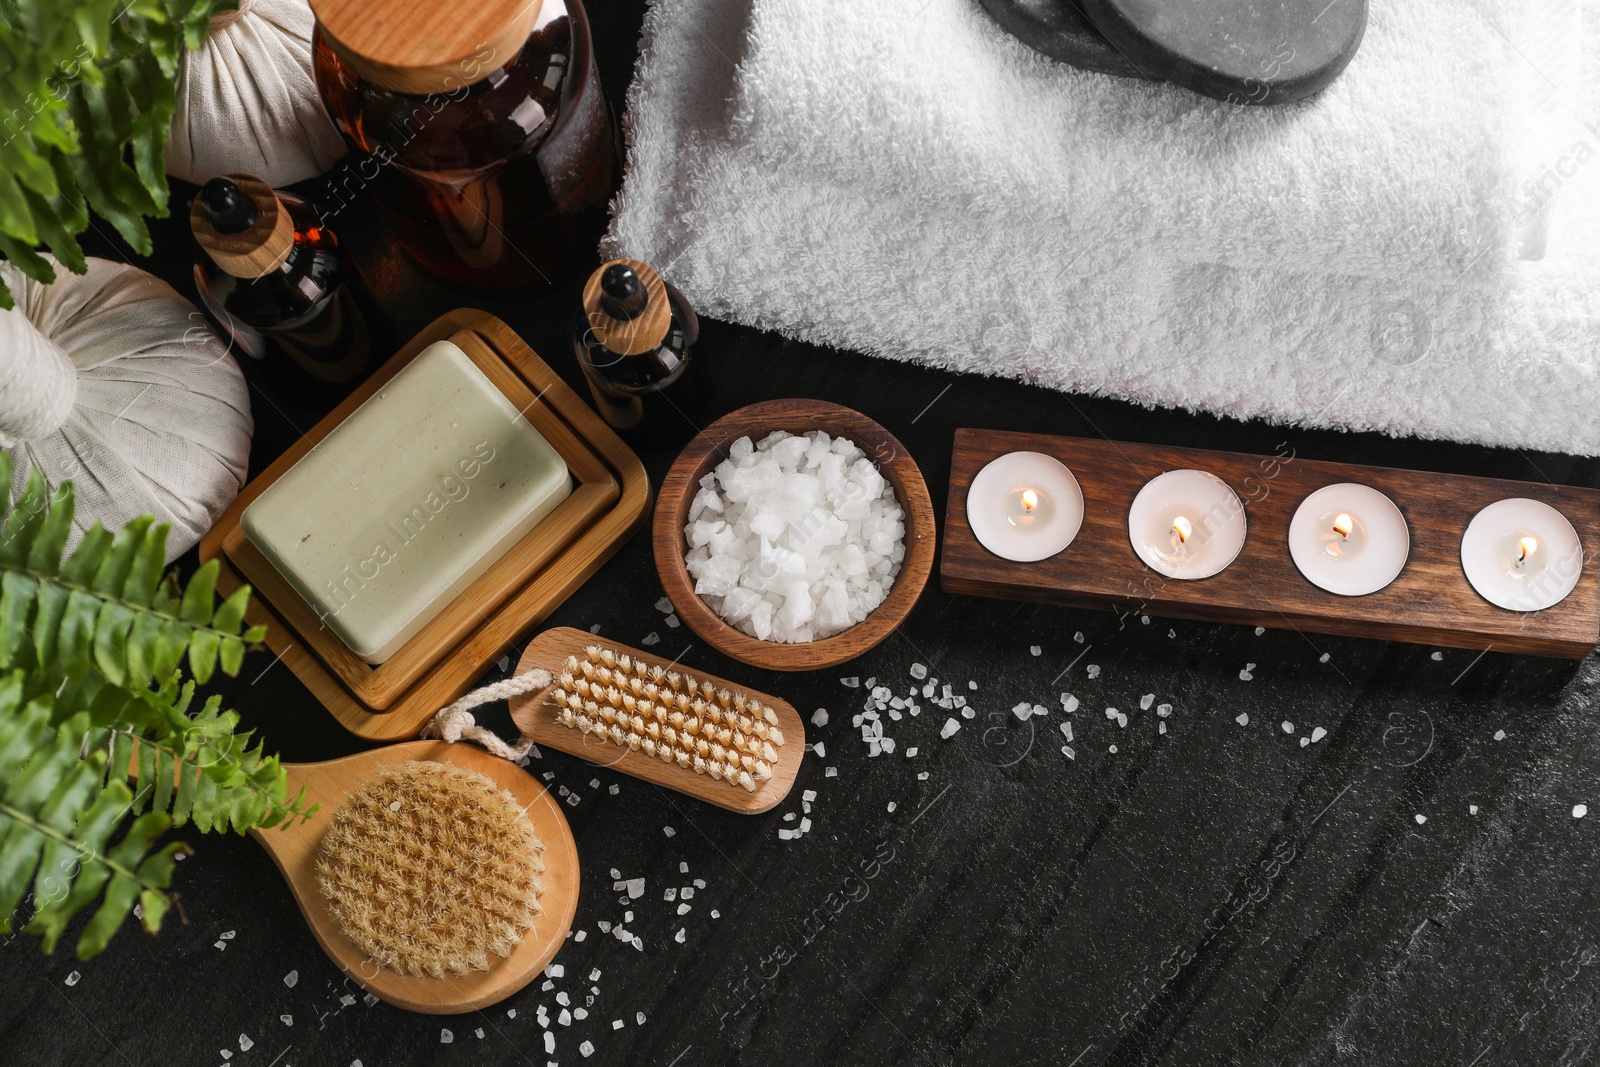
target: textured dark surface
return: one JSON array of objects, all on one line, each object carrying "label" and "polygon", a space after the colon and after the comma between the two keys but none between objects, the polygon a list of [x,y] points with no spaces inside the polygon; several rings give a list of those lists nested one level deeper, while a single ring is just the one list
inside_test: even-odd
[{"label": "textured dark surface", "polygon": [[[739,817],[550,752],[530,767],[581,796],[567,809],[585,866],[575,941],[558,957],[565,975],[477,1016],[426,1019],[362,1001],[320,953],[267,855],[250,840],[182,833],[198,850],[177,871],[183,911],[153,940],[129,927],[94,961],[44,956],[26,936],[0,941],[0,1063],[53,1065],[202,1064],[267,1065],[514,1064],[1047,1064],[1574,1065],[1593,1061],[1600,982],[1600,927],[1591,880],[1600,851],[1600,813],[1574,820],[1573,804],[1596,804],[1595,659],[1572,663],[1268,632],[952,597],[931,588],[900,634],[858,662],[819,675],[773,676],[721,658],[663,621],[648,537],[639,536],[551,620],[637,644],[654,631],[669,656],[786,697],[806,715],[828,709],[791,800],[763,817]],[[952,431],[963,424],[1274,453],[1285,443],[1302,456],[1597,486],[1594,460],[1232,422],[967,378],[787,342],[756,331],[707,321],[691,375],[634,442],[656,481],[697,427],[746,402],[798,394],[855,406],[890,429],[918,458],[942,516]],[[499,313],[577,385],[564,329],[581,277],[541,293],[484,294],[429,283],[381,239],[371,206],[358,199],[335,220],[374,285],[391,346],[449,307],[469,303]],[[259,652],[222,692],[289,760],[315,760],[359,750],[284,669]],[[866,695],[839,678],[875,676],[904,694],[913,662],[967,695],[978,712],[950,741],[939,740],[943,709],[884,723],[898,751],[872,759],[849,721]],[[251,367],[258,470],[339,397],[288,366]],[[626,89],[642,6],[635,0],[595,10],[601,68],[614,103]],[[188,236],[166,224],[153,268],[187,290]],[[778,841],[804,791],[818,791],[804,838]],[[1074,761],[1061,754],[1061,692],[1076,696]],[[599,931],[631,909],[642,951]],[[648,880],[641,898],[620,904],[611,870]],[[705,880],[682,917],[662,891]],[[1388,365],[1363,353],[1344,353],[1353,373],[1384,374]],[[538,1006],[551,1014],[557,1052],[545,1055]],[[589,1014],[562,1027],[557,992]],[[1024,699],[1049,711],[1023,724],[1009,710]],[[509,732],[503,707],[484,718]]]}]

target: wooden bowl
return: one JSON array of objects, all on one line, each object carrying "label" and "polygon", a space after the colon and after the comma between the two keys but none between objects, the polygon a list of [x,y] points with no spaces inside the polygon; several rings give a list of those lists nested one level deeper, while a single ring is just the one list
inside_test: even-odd
[{"label": "wooden bowl", "polygon": [[[697,435],[674,462],[660,488],[653,525],[653,545],[657,568],[667,594],[681,619],[708,644],[734,659],[769,670],[800,671],[832,667],[860,655],[882,642],[904,621],[924,589],[932,570],[936,543],[935,515],[923,476],[908,451],[890,432],[855,410],[821,400],[794,398],[761,402],[731,412]],[[687,516],[701,479],[726,457],[730,443],[745,435],[756,441],[776,430],[798,435],[818,429],[850,440],[872,457],[893,489],[904,513],[905,555],[886,600],[863,621],[830,637],[803,643],[785,643],[754,638],[725,621],[696,593],[685,563]]]}]

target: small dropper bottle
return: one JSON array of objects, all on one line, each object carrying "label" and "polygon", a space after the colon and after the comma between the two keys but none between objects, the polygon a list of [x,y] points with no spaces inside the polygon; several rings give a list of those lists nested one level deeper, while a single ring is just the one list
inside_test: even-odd
[{"label": "small dropper bottle", "polygon": [[311,205],[293,194],[275,191],[250,175],[236,174],[207,181],[190,208],[191,229],[208,258],[196,264],[193,276],[203,304],[239,349],[263,359],[271,341],[312,376],[327,382],[349,381],[366,367],[371,347],[367,326],[344,284],[344,273],[335,234],[319,221]]},{"label": "small dropper bottle", "polygon": [[643,397],[664,389],[676,382],[687,368],[690,348],[698,338],[698,320],[686,299],[651,267],[637,260],[619,259],[604,264],[589,277],[583,296],[583,306],[575,317],[572,332],[575,351],[599,410],[611,425],[620,429],[636,427],[644,417]]}]

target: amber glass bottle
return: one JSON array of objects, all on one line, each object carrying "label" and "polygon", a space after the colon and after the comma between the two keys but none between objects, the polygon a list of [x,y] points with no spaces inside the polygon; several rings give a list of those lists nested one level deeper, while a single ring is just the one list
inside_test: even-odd
[{"label": "amber glass bottle", "polygon": [[379,7],[368,0],[315,0],[314,64],[318,89],[331,117],[357,157],[334,177],[334,196],[342,201],[370,194],[382,208],[401,246],[424,267],[446,279],[475,286],[506,287],[547,281],[593,260],[613,182],[615,135],[600,88],[582,0],[479,0],[465,7],[456,0],[411,0]]},{"label": "amber glass bottle", "polygon": [[643,397],[667,388],[679,380],[688,367],[690,349],[698,337],[698,320],[684,295],[664,281],[654,269],[639,261],[623,259],[606,263],[592,274],[583,293],[583,305],[573,317],[571,329],[575,353],[588,381],[600,413],[616,428],[628,429],[638,425],[644,417]]},{"label": "amber glass bottle", "polygon": [[276,192],[257,179],[242,174],[210,179],[191,205],[190,226],[207,257],[194,266],[195,283],[203,304],[226,334],[245,352],[260,359],[272,343],[314,377],[330,382],[346,381],[358,375],[368,363],[371,345],[366,324],[343,281],[343,270],[335,234],[320,223],[312,206],[289,193]]}]

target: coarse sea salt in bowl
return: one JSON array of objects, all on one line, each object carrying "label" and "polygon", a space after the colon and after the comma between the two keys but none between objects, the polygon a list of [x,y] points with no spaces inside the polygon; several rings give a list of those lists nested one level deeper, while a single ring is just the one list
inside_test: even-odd
[{"label": "coarse sea salt in bowl", "polygon": [[[678,615],[699,637],[730,657],[769,670],[801,671],[835,666],[876,647],[902,623],[926,586],[933,564],[936,538],[933,505],[920,470],[903,445],[879,424],[848,407],[813,399],[782,399],[750,405],[724,416],[693,439],[670,468],[659,492],[653,526],[653,547],[660,579]],[[854,616],[881,591],[882,598],[863,619],[827,636],[785,641],[759,638],[724,619],[700,593],[687,565],[691,551],[704,578],[707,528],[701,530],[702,545],[692,550],[685,528],[717,517],[701,492],[708,487],[721,493],[721,503],[750,509],[744,522],[778,536],[769,539],[756,532],[749,540],[751,557],[759,557],[765,539],[766,563],[753,582],[772,606],[768,633],[800,633],[821,613],[820,623],[835,624]],[[811,570],[816,570],[817,544],[835,565],[831,573],[876,580],[880,589],[867,593],[859,581],[852,586],[854,613],[845,615],[837,592],[824,606],[820,597],[793,588],[795,560],[775,549],[800,543],[813,553]],[[804,441],[778,450],[788,469],[809,470],[829,488],[786,475],[787,489],[772,493],[772,470],[757,453],[772,434],[782,432]],[[720,491],[719,469],[727,476],[740,464],[760,463],[759,494],[742,485],[730,494]],[[805,437],[818,431],[846,440],[861,453],[821,446]],[[719,590],[744,583],[718,566],[704,587]],[[888,537],[896,523],[884,489],[892,490],[902,532],[898,539]],[[856,539],[839,538],[840,524],[857,531]],[[774,626],[784,603],[790,607],[782,626]],[[888,560],[892,578],[884,589],[883,561]],[[838,517],[841,504],[850,520],[847,524]],[[856,468],[861,459],[871,460],[870,468]],[[896,539],[904,551],[895,562]],[[739,621],[756,630],[747,615]],[[823,461],[829,451],[841,458]],[[871,537],[861,535],[870,522]],[[711,596],[721,606],[726,597]]]}]

